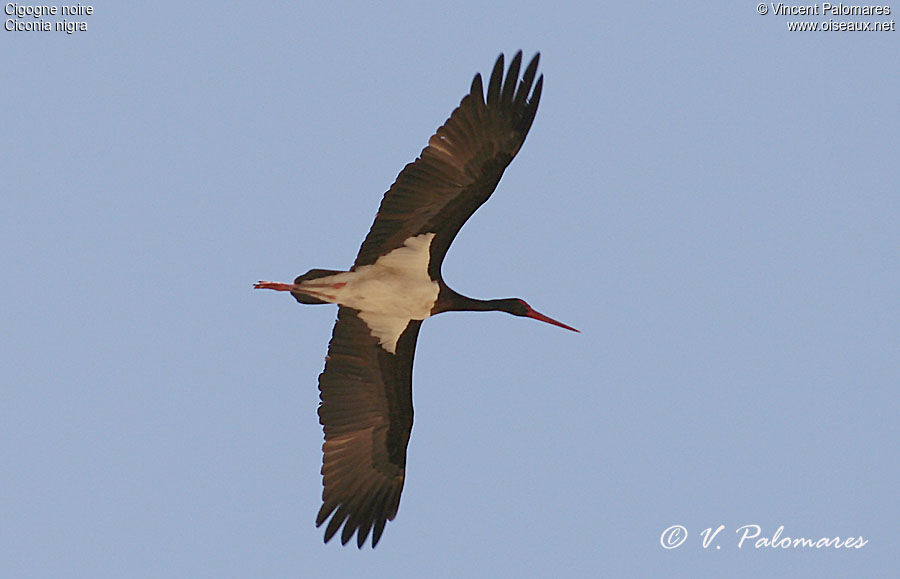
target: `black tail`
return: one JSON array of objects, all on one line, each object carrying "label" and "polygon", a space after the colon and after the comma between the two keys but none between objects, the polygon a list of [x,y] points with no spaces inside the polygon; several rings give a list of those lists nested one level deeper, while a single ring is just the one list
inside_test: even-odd
[{"label": "black tail", "polygon": [[[294,280],[295,285],[303,282],[333,275],[344,272],[338,270],[312,269]],[[294,298],[300,303],[312,305],[317,304],[322,304],[329,303],[316,298],[295,292],[291,292]]]}]

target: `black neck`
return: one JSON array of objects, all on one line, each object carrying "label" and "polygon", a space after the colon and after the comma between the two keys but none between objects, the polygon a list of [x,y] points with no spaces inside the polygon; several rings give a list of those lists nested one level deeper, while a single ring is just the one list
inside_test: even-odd
[{"label": "black neck", "polygon": [[445,311],[502,311],[510,313],[514,313],[521,308],[521,300],[514,298],[508,298],[484,300],[471,298],[458,293],[445,286],[440,293],[434,314]]}]

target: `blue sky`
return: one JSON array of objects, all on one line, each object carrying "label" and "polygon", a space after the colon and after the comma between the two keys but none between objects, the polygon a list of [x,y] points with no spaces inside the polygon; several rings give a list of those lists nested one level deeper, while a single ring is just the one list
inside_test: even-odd
[{"label": "blue sky", "polygon": [[[327,5],[159,2],[145,6],[98,2],[84,32],[0,32],[3,58],[2,125],[0,337],[0,575],[22,577],[557,576],[884,576],[895,570],[900,353],[897,32],[787,32],[787,16],[759,15],[755,3],[562,3],[540,8],[513,3]],[[465,226],[444,262],[444,277],[457,291],[481,298],[520,296],[540,311],[582,330],[581,335],[503,314],[457,313],[426,320],[419,338],[414,379],[416,417],[401,508],[376,550],[324,545],[313,523],[320,501],[320,446],[316,385],[335,314],[334,307],[302,307],[285,295],[251,290],[256,279],[287,281],[311,268],[349,267],[386,188],[460,101],[476,72],[488,73],[498,53],[541,51],[545,90],[532,132],[492,198]],[[864,536],[868,545],[847,551],[738,547],[738,527],[749,524],[790,537]],[[688,529],[688,540],[678,549],[662,549],[659,536],[676,523]],[[702,548],[699,532],[725,525],[710,548]],[[817,20],[888,20],[894,17],[821,17]]]}]

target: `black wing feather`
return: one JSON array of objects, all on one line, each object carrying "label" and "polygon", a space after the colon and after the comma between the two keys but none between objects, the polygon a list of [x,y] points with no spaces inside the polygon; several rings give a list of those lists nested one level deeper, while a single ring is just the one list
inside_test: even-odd
[{"label": "black wing feather", "polygon": [[319,417],[325,433],[323,449],[323,503],[316,520],[318,527],[331,517],[325,531],[325,541],[330,540],[342,526],[341,541],[345,545],[356,532],[360,548],[372,529],[372,547],[376,545],[386,522],[396,515],[405,475],[406,452],[413,420],[411,381],[413,356],[421,320],[412,320],[398,341],[395,355],[384,350],[354,309],[340,306],[324,369],[319,379],[320,398]]},{"label": "black wing feather", "polygon": [[474,77],[470,92],[431,138],[416,160],[404,168],[384,197],[375,220],[359,251],[353,268],[373,263],[382,255],[401,246],[410,237],[424,233],[436,233],[431,250],[430,273],[433,279],[439,279],[441,262],[461,226],[492,194],[504,171],[522,145],[534,119],[542,89],[542,75],[534,84],[539,58],[537,53],[529,63],[521,80],[517,79],[523,55],[520,51],[513,57],[504,82],[504,56],[498,56],[489,80],[486,100],[480,73]]}]

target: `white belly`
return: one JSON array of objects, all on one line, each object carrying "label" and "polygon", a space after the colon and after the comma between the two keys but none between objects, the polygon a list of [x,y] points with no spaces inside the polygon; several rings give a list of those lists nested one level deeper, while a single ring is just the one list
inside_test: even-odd
[{"label": "white belly", "polygon": [[395,353],[397,341],[411,320],[421,320],[430,316],[439,292],[439,285],[430,279],[428,268],[430,257],[430,246],[435,233],[426,233],[406,240],[402,246],[377,259],[374,264],[363,266],[351,272],[345,272],[304,282],[300,286],[303,291],[317,298],[359,310],[359,316],[368,326],[372,335],[378,339],[381,346],[388,352]]}]

